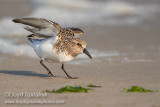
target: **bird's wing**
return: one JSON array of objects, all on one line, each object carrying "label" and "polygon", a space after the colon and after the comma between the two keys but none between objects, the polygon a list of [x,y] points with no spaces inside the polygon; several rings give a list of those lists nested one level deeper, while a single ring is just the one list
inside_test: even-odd
[{"label": "bird's wing", "polygon": [[61,36],[72,38],[74,38],[75,34],[83,34],[84,33],[81,29],[72,27],[65,27],[67,28],[62,28],[61,32]]},{"label": "bird's wing", "polygon": [[63,29],[71,29],[72,30],[74,34],[83,34],[84,33],[81,29],[73,27],[68,27]]},{"label": "bird's wing", "polygon": [[25,29],[35,34],[46,36],[55,36],[55,34],[57,35],[59,33],[61,29],[60,25],[52,21],[41,18],[23,18],[19,19],[18,18],[11,20],[16,23],[20,23],[31,26],[33,28],[28,27],[25,27]]}]

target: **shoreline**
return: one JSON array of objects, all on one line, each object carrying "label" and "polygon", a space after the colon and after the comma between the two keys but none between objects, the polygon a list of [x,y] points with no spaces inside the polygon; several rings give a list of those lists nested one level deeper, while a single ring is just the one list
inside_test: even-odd
[{"label": "shoreline", "polygon": [[[154,93],[127,93],[123,92],[123,88],[129,88],[132,86],[137,85],[143,87],[147,89],[156,90],[160,91],[160,71],[159,73],[160,65],[160,48],[159,25],[152,23],[150,27],[134,26],[122,26],[107,26],[103,27],[95,26],[85,27],[83,28],[85,33],[82,38],[88,42],[87,49],[94,49],[102,51],[107,51],[114,50],[118,52],[118,56],[112,57],[111,56],[99,58],[94,62],[78,64],[65,64],[65,68],[70,75],[78,77],[78,79],[66,79],[66,75],[64,73],[61,69],[61,64],[55,63],[49,63],[45,62],[46,66],[58,77],[48,77],[47,71],[41,66],[38,59],[31,58],[0,53],[0,96],[0,101],[1,107],[12,106],[18,107],[27,106],[31,107],[50,106],[75,107],[75,105],[78,107],[86,106],[97,107],[160,107],[160,92]],[[90,84],[98,85],[103,87],[95,88],[87,93],[69,93],[55,94],[47,93],[47,97],[29,98],[7,98],[5,95],[6,92],[16,93],[27,92],[31,93],[36,92],[34,93],[42,92],[46,90],[55,90],[67,85],[81,85],[82,87],[86,87]],[[32,11],[32,7],[28,0],[16,0],[18,3],[7,5],[13,8],[12,10],[6,11],[6,15],[0,13],[0,18],[9,16],[20,17],[24,16]],[[6,104],[5,101],[9,101],[13,101],[17,100],[21,101],[36,100],[52,100],[57,101],[61,100],[65,103],[59,104],[19,104]],[[27,43],[28,45],[26,38],[20,37],[15,37],[19,39],[18,40],[17,45],[23,43]],[[0,1],[0,6],[10,1],[8,0],[2,3]],[[7,39],[14,40],[13,37],[6,37]],[[5,35],[0,35],[3,39]],[[21,9],[20,13],[17,9]],[[140,61],[136,61],[137,58]],[[23,4],[20,6],[18,5]]]}]

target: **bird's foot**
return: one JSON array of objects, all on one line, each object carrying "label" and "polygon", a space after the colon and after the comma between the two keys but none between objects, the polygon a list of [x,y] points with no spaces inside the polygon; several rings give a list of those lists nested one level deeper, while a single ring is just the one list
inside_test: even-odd
[{"label": "bird's foot", "polygon": [[57,77],[55,76],[50,72],[48,72],[48,76],[51,77]]},{"label": "bird's foot", "polygon": [[77,79],[79,77],[74,77],[68,76],[67,80],[68,79]]}]

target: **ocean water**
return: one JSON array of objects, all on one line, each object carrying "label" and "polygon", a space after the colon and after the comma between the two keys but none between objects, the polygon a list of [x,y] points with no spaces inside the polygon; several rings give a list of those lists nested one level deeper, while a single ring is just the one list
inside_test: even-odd
[{"label": "ocean water", "polygon": [[[149,20],[147,21],[154,19],[155,15],[159,12],[160,8],[158,4],[145,4],[147,3],[141,4],[135,4],[121,0],[117,0],[117,1],[113,0],[109,1],[110,0],[31,0],[31,2],[35,7],[35,9],[29,14],[23,17],[37,17],[46,18],[54,21],[65,27],[66,26],[83,26],[100,25],[104,26],[117,25],[121,25],[119,26],[126,25],[135,25],[141,23],[145,20]],[[10,21],[14,18],[12,17],[6,17],[0,20],[0,34],[7,35],[20,35],[25,32],[23,31],[21,25],[16,25]]]},{"label": "ocean water", "polygon": [[[160,9],[159,5],[152,3],[154,4],[135,4],[121,0],[116,0],[118,1],[112,0],[113,1],[103,0],[31,0],[31,2],[35,7],[35,9],[29,14],[23,17],[39,17],[49,19],[59,23],[62,26],[77,26],[75,27],[82,26],[90,26],[94,25],[103,26],[124,26],[126,25],[133,26],[143,22],[145,20],[152,20],[157,13],[158,13]],[[29,44],[18,44],[10,39],[5,39],[1,37],[0,38],[0,52],[2,53],[9,54],[17,56],[24,56],[32,58],[37,58],[37,56],[32,49]],[[0,35],[4,35],[12,38],[13,37],[21,36],[29,33],[23,29],[23,25],[13,23],[12,21],[13,17],[6,17],[0,20]],[[119,56],[120,53],[114,50],[106,51],[100,51],[97,49],[89,49],[90,52],[93,57],[98,59],[99,58],[104,57],[108,58],[109,57]],[[87,62],[89,61],[85,59],[89,58],[83,54],[78,57],[78,59],[84,59],[80,61],[81,62]],[[73,62],[78,64],[79,62]]]}]

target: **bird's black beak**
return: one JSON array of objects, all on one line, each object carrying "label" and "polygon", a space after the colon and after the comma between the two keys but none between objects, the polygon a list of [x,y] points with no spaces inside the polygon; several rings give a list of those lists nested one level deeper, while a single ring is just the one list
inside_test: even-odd
[{"label": "bird's black beak", "polygon": [[92,58],[92,57],[89,52],[88,52],[86,48],[84,48],[83,53],[85,53],[91,60]]}]

